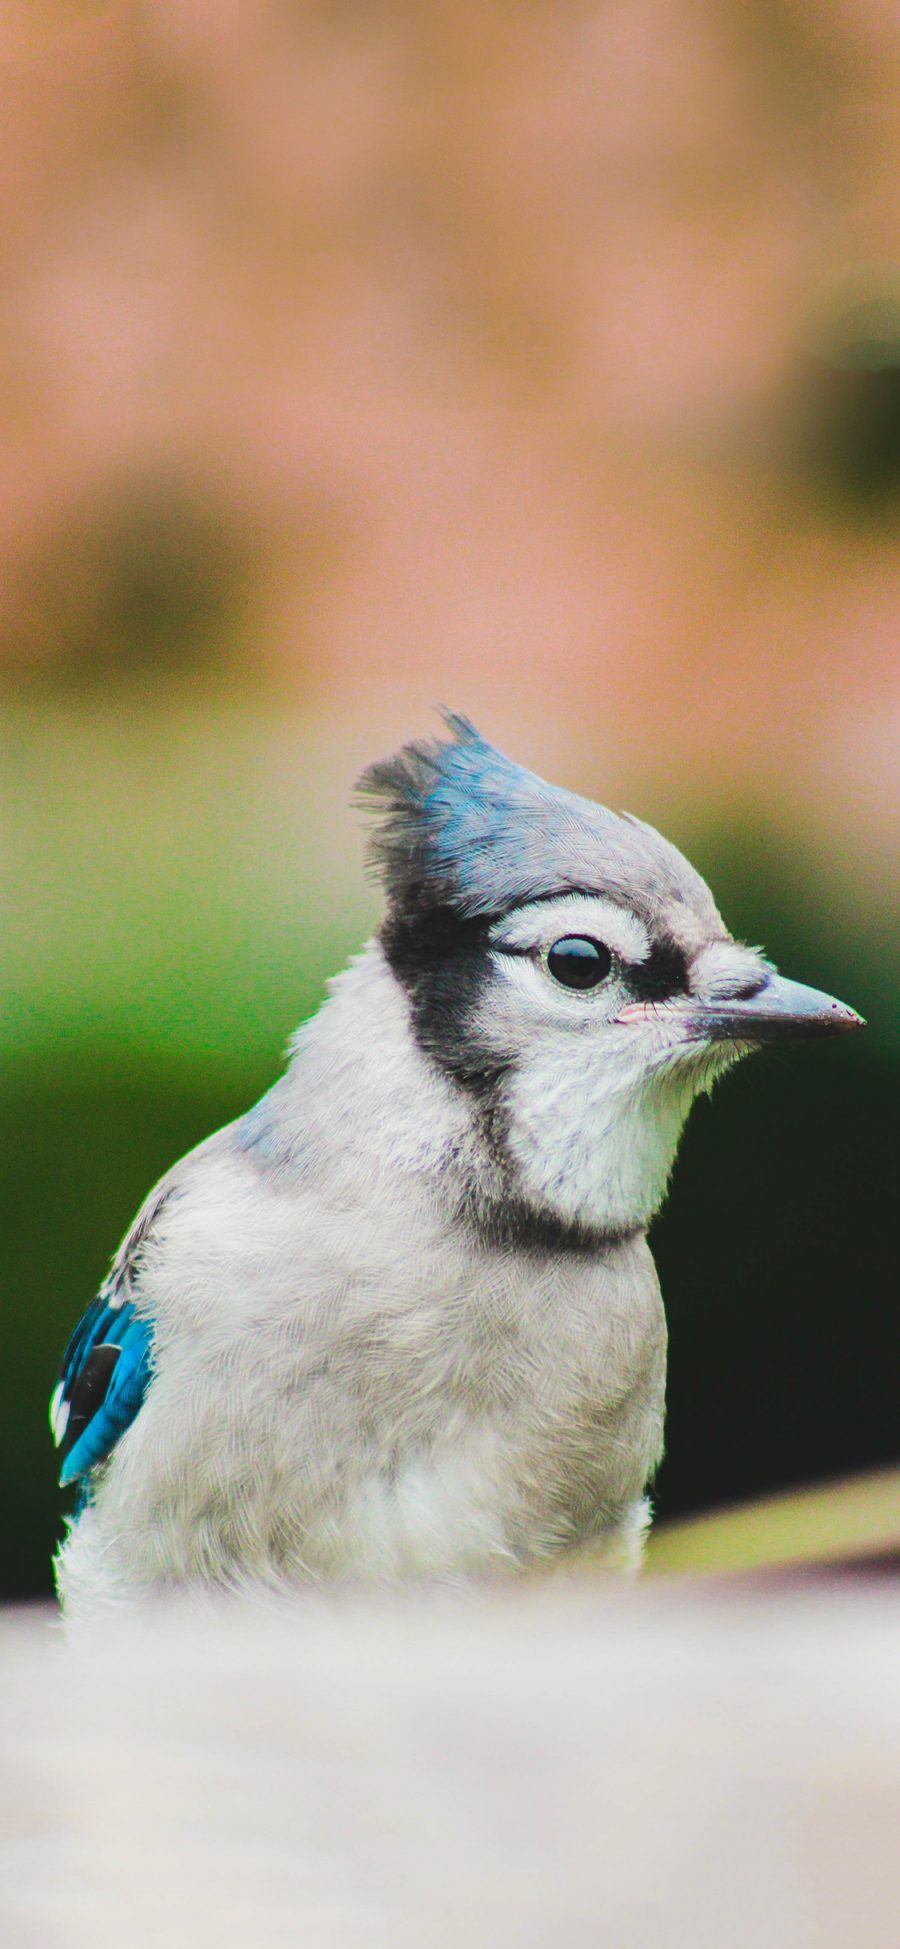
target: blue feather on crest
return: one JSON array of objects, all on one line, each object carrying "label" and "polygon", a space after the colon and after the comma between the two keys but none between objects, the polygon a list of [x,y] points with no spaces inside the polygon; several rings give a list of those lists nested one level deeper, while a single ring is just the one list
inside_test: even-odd
[{"label": "blue feather on crest", "polygon": [[673,845],[645,823],[551,784],[510,759],[483,738],[471,722],[459,713],[443,712],[452,739],[411,743],[364,773],[358,788],[364,804],[373,802],[379,822],[370,847],[370,858],[383,877],[392,911],[410,918],[447,909],[462,921],[484,921],[531,901],[571,892],[602,893],[652,917],[662,899],[698,904],[717,919],[706,884]]},{"label": "blue feather on crest", "polygon": [[380,822],[371,844],[371,857],[384,876],[390,900],[405,905],[449,905],[464,918],[488,917],[529,899],[596,884],[603,842],[620,820],[604,808],[550,784],[502,754],[460,713],[444,712],[452,740],[408,743],[394,756],[367,769],[358,786],[365,800],[374,800]]}]

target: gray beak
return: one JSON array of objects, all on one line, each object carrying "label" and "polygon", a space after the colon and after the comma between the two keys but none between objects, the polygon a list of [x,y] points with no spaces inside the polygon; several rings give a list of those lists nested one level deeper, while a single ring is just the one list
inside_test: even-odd
[{"label": "gray beak", "polygon": [[752,997],[707,1004],[692,1004],[690,1014],[698,1032],[712,1039],[767,1043],[777,1040],[811,1038],[838,1034],[864,1026],[864,1018],[838,1000],[820,991],[772,973]]}]

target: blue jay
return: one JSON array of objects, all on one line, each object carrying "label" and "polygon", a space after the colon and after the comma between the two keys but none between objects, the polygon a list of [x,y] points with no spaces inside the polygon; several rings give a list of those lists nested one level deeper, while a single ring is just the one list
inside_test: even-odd
[{"label": "blue jay", "polygon": [[611,1566],[636,1563],[648,1519],[647,1487],[662,1453],[667,1328],[646,1229],[661,1203],[691,1101],[745,1053],[777,1038],[833,1034],[859,1026],[860,1016],[836,1000],[786,979],[727,932],[704,880],[652,827],[556,788],[504,757],[462,717],[448,714],[445,741],[411,744],[365,773],[360,788],[378,815],[372,851],[387,893],[384,922],[293,1042],[288,1070],[251,1111],[191,1151],[152,1191],[68,1348],[51,1410],[64,1481],[80,1484],[79,1506],[57,1560],[58,1590],[73,1613],[191,1584],[293,1586],[305,1580],[453,1579],[539,1564],[588,1539]]}]

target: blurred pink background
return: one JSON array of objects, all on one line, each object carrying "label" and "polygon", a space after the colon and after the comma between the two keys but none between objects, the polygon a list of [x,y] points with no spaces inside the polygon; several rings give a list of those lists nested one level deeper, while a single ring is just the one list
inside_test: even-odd
[{"label": "blurred pink background", "polygon": [[[275,686],[349,743],[348,766],[423,726],[435,700],[461,707],[520,756],[651,811],[662,799],[779,798],[785,813],[839,832],[878,870],[897,803],[897,485],[900,195],[900,9],[884,0],[766,0],[756,6],[680,0],[405,6],[202,0],[14,0],[0,26],[0,430],[5,488],[0,507],[0,646],[14,675],[109,685],[134,648],[110,564],[150,537],[216,599],[197,599],[206,675]],[[177,649],[190,677],[195,645]]]}]

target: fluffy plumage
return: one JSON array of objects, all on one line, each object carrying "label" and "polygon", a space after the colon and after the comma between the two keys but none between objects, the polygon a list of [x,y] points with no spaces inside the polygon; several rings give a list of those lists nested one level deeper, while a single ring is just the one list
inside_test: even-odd
[{"label": "fluffy plumage", "polygon": [[83,1503],[58,1560],[59,1590],[73,1610],[124,1601],[170,1585],[466,1575],[527,1567],[591,1537],[614,1563],[636,1562],[647,1514],[645,1491],[662,1450],[666,1326],[645,1230],[664,1193],[691,1100],[744,1051],[775,1033],[829,1032],[859,1021],[838,1003],[778,978],[757,952],[732,942],[704,883],[676,850],[651,829],[544,783],[492,749],[463,718],[450,718],[450,740],[409,747],[365,776],[362,790],[380,817],[373,849],[389,896],[383,926],[296,1038],[287,1072],[254,1109],[178,1163],[152,1194],[68,1351],[54,1407],[66,1479],[79,1478]]}]

